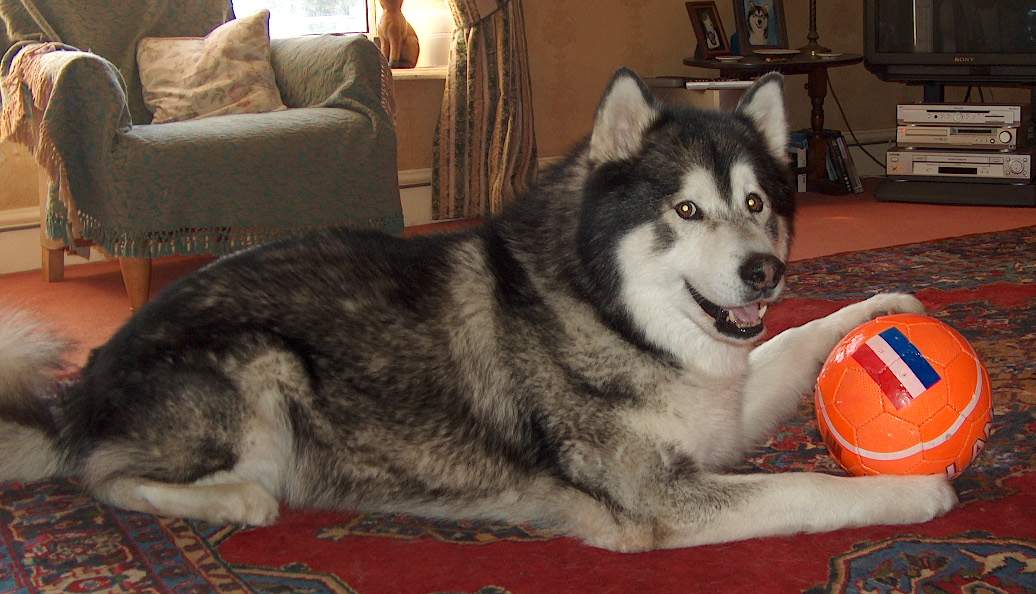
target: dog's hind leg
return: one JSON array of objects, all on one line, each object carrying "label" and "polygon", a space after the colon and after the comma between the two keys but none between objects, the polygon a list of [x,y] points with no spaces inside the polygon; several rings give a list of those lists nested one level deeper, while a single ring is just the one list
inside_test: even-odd
[{"label": "dog's hind leg", "polygon": [[753,350],[750,356],[750,370],[743,396],[742,424],[746,447],[750,447],[768,438],[782,421],[794,413],[804,393],[812,389],[824,361],[837,342],[854,327],[879,315],[904,312],[920,313],[925,310],[918,300],[910,295],[890,293],[876,295],[862,302],[847,306],[832,314],[799,327],[790,329],[769,340]]},{"label": "dog's hind leg", "polygon": [[[225,361],[216,382],[213,373],[180,374],[179,397],[163,417],[163,409],[156,409],[153,419],[141,419],[141,428],[120,439],[105,443],[94,449],[86,458],[82,476],[93,494],[103,501],[131,510],[207,521],[259,525],[271,524],[278,515],[278,498],[289,495],[295,472],[293,437],[286,412],[287,398],[308,398],[309,384],[299,361],[284,351],[269,348],[240,361]],[[180,433],[170,432],[170,423],[181,423]],[[154,427],[162,419],[160,430]]]},{"label": "dog's hind leg", "polygon": [[184,454],[178,459],[163,452],[151,452],[144,448],[122,444],[107,444],[97,449],[86,459],[84,478],[92,494],[102,501],[126,509],[165,516],[197,519],[215,523],[266,525],[276,520],[279,508],[276,496],[283,490],[283,455],[264,447],[272,440],[268,434],[256,429],[252,427],[242,432],[235,463],[227,470],[216,470],[189,482],[175,482],[184,476],[178,467],[213,467],[212,461],[203,461],[206,448],[217,449],[219,445],[183,443]]}]

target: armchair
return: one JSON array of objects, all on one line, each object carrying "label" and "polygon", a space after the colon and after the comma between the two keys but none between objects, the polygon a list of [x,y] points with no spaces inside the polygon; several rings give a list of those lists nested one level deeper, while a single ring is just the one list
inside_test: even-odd
[{"label": "armchair", "polygon": [[4,109],[0,134],[30,146],[46,175],[41,201],[44,273],[50,281],[61,279],[61,251],[89,241],[119,259],[133,308],[147,301],[150,259],[168,255],[223,254],[280,237],[329,226],[352,226],[398,232],[403,227],[399,200],[390,72],[378,48],[364,37],[328,35],[272,41],[272,63],[282,99],[289,109],[272,113],[229,115],[150,125],[151,115],[144,106],[135,61],[135,44],[143,37],[202,36],[234,15],[227,0],[144,0],[122,4],[97,0],[32,6],[33,0],[0,0],[0,51],[9,47],[0,66],[4,81]]}]

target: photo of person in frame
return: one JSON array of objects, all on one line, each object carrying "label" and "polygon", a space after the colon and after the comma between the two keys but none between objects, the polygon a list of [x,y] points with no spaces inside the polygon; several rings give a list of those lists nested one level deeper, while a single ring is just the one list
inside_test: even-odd
[{"label": "photo of person in frame", "polygon": [[700,9],[699,15],[705,35],[706,46],[711,50],[715,50],[723,47],[719,35],[713,22],[709,9]]},{"label": "photo of person in frame", "polygon": [[696,56],[708,59],[718,56],[730,55],[731,51],[730,42],[726,34],[715,1],[695,1],[693,2],[684,2],[697,42]]}]

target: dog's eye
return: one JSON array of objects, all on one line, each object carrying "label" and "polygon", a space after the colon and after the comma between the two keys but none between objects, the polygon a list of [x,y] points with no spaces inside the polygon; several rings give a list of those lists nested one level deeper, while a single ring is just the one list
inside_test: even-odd
[{"label": "dog's eye", "polygon": [[680,217],[686,220],[701,219],[702,216],[697,206],[693,202],[687,201],[682,201],[675,206],[675,210]]},{"label": "dog's eye", "polygon": [[762,198],[757,193],[749,193],[745,198],[746,205],[750,212],[757,213],[763,210],[764,203]]}]

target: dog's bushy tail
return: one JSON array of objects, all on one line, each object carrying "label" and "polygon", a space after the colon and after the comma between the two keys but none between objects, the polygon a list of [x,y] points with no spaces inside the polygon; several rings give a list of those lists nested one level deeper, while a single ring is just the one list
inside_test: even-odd
[{"label": "dog's bushy tail", "polygon": [[69,344],[58,338],[26,314],[0,310],[0,481],[32,481],[62,474],[64,470],[61,456],[55,443],[58,431],[57,425],[45,398],[54,392],[56,385],[55,374],[62,366],[63,356]]}]

